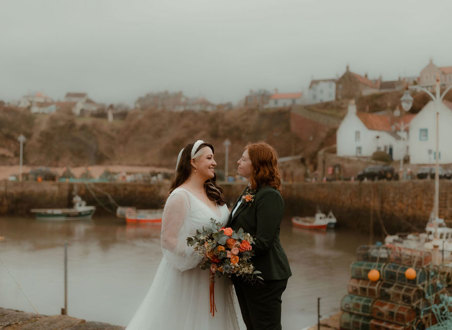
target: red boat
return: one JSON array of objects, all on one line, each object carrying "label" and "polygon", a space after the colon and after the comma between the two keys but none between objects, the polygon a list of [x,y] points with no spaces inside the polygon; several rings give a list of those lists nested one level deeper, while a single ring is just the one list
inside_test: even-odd
[{"label": "red boat", "polygon": [[291,219],[293,226],[305,229],[310,229],[325,230],[328,228],[334,228],[336,223],[336,219],[331,211],[327,216],[321,212],[317,212],[315,217],[294,217]]},{"label": "red boat", "polygon": [[159,209],[152,209],[148,210],[142,209],[143,210],[138,210],[134,208],[128,208],[125,213],[126,222],[129,223],[144,223],[157,224],[161,224],[162,220],[162,216],[163,210]]}]

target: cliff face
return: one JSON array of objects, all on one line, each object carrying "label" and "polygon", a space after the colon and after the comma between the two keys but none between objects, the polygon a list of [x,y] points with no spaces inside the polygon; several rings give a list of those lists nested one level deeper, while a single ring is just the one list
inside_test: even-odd
[{"label": "cliff face", "polygon": [[200,112],[187,111],[181,112],[142,110],[132,110],[125,119],[110,123],[104,119],[94,118],[80,118],[64,112],[58,112],[51,115],[31,115],[26,111],[2,108],[0,112],[0,165],[18,164],[19,150],[18,136],[23,133],[27,138],[24,151],[24,162],[29,165],[64,166],[75,166],[100,164],[149,165],[168,167],[173,168],[179,150],[185,145],[199,139],[207,141],[215,146],[216,159],[220,164],[224,162],[225,152],[223,143],[227,138],[232,142],[229,151],[229,162],[232,167],[241,154],[245,145],[250,142],[265,141],[273,145],[281,156],[285,156],[300,153],[303,149],[303,141],[290,131],[290,110],[264,111],[239,109],[228,111]]}]

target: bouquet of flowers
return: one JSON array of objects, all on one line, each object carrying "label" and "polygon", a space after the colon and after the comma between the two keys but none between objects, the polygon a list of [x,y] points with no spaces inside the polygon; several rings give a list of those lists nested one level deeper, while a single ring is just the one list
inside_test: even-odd
[{"label": "bouquet of flowers", "polygon": [[218,222],[211,218],[213,226],[208,228],[203,228],[201,231],[197,230],[195,235],[187,238],[187,244],[193,247],[196,252],[203,257],[199,268],[210,270],[210,305],[212,316],[215,312],[214,293],[214,283],[215,275],[228,277],[237,276],[249,281],[263,280],[260,271],[256,270],[251,262],[251,258],[254,253],[252,249],[253,238],[249,233],[245,233],[241,227],[237,232],[230,227],[225,228]]}]

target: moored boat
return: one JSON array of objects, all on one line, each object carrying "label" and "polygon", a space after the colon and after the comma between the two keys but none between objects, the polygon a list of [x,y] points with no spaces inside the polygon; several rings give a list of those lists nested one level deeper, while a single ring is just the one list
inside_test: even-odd
[{"label": "moored boat", "polygon": [[95,211],[95,206],[87,206],[85,201],[84,201],[76,194],[73,199],[74,207],[72,208],[50,209],[33,209],[29,212],[34,213],[37,220],[56,221],[83,220],[91,220],[93,215]]},{"label": "moored boat", "polygon": [[323,213],[318,211],[315,215],[315,217],[300,217],[296,216],[291,219],[293,226],[300,228],[307,229],[313,229],[322,230],[331,229],[335,228],[337,221],[331,210],[327,216]]},{"label": "moored boat", "polygon": [[128,208],[125,213],[126,222],[129,223],[142,223],[157,224],[161,224],[162,220],[162,216],[163,210],[159,209],[142,209]]}]

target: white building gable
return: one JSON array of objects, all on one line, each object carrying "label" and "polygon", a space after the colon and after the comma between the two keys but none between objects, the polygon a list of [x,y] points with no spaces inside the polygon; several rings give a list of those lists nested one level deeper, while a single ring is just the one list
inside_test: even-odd
[{"label": "white building gable", "polygon": [[358,114],[353,100],[349,105],[347,113],[340,125],[337,131],[337,156],[359,156],[370,157],[376,151],[384,151],[391,155],[395,161],[406,155],[406,147],[404,142],[401,138],[398,133],[392,131],[391,124],[388,115],[382,115],[363,113]]},{"label": "white building gable", "polygon": [[436,159],[436,113],[439,112],[439,163],[443,164],[448,163],[452,163],[452,149],[450,145],[452,138],[452,104],[447,102],[447,106],[441,102],[430,101],[417,115],[411,122],[410,127],[409,145],[410,155],[410,162],[414,164],[425,164],[434,163]]}]

